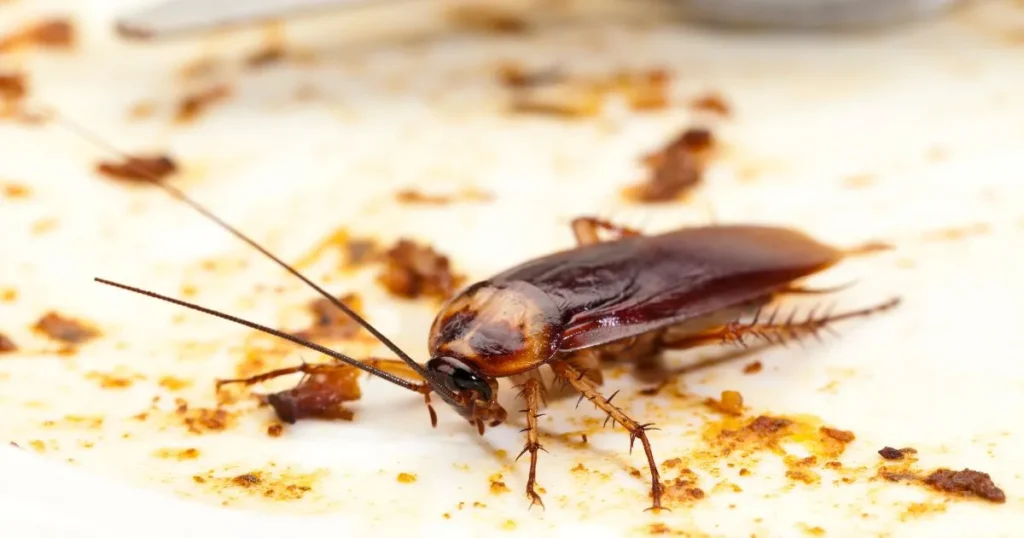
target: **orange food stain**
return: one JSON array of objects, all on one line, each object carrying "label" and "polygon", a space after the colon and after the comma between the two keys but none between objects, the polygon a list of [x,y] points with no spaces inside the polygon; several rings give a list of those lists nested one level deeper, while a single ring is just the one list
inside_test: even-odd
[{"label": "orange food stain", "polygon": [[409,484],[417,481],[417,475],[403,472],[397,475],[397,481],[401,483]]}]

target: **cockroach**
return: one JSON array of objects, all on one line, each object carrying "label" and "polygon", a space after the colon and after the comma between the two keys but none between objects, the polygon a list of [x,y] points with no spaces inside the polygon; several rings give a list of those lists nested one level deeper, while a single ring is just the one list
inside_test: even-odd
[{"label": "cockroach", "polygon": [[[311,349],[424,397],[434,427],[438,420],[429,395],[437,395],[481,433],[506,421],[507,411],[497,402],[498,378],[509,378],[521,388],[526,407],[526,443],[519,456],[530,453],[530,467],[525,491],[531,506],[544,504],[535,489],[539,444],[538,416],[545,389],[537,369],[546,364],[554,374],[628,431],[631,449],[637,439],[644,449],[651,473],[651,509],[661,509],[663,487],[647,433],[653,425],[636,421],[599,392],[601,359],[611,356],[638,360],[662,349],[682,349],[753,338],[774,344],[817,333],[839,320],[868,315],[894,307],[900,299],[837,314],[809,315],[805,320],[760,318],[761,309],[786,294],[829,292],[796,287],[795,282],[840,263],[844,253],[791,228],[750,225],[717,225],[689,227],[652,236],[596,218],[580,217],[571,223],[578,246],[532,260],[463,288],[444,304],[433,322],[427,340],[428,360],[422,365],[346,305],[285,262],[173,186],[154,178],[151,183],[188,205],[311,287],[388,347],[399,359],[362,361],[296,336],[215,310],[128,285],[97,278],[99,282],[228,320]],[[257,382],[305,369],[288,367],[245,379],[220,382]],[[738,323],[740,315],[755,312],[753,322]],[[90,135],[110,151],[118,151]],[[602,230],[614,237],[601,239]]]}]

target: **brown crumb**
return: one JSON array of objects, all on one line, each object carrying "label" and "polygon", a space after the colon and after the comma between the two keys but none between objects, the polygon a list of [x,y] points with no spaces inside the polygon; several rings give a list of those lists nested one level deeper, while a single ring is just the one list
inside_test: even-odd
[{"label": "brown crumb", "polygon": [[495,495],[506,493],[510,492],[510,490],[502,480],[503,476],[499,473],[489,477],[490,485],[490,492]]},{"label": "brown crumb", "polygon": [[34,46],[47,49],[71,49],[75,43],[75,28],[71,22],[64,18],[55,18],[40,21],[32,25],[19,30],[13,34],[0,40],[0,53],[7,52],[19,48],[26,48]]},{"label": "brown crumb", "polygon": [[737,416],[742,415],[743,409],[743,399],[741,393],[735,391],[727,390],[722,392],[719,400],[709,399],[706,401],[708,406],[717,411],[725,414]]},{"label": "brown crumb", "polygon": [[378,281],[392,294],[405,298],[429,297],[440,300],[446,299],[453,295],[464,279],[461,275],[457,275],[452,272],[448,258],[438,253],[428,246],[418,244],[410,240],[402,239],[384,254],[385,264],[383,271],[378,277]]},{"label": "brown crumb", "polygon": [[397,475],[397,481],[401,483],[407,484],[416,482],[417,476],[413,474],[402,472]]},{"label": "brown crumb", "polygon": [[693,109],[712,112],[722,116],[727,117],[731,115],[731,110],[728,104],[722,96],[714,93],[710,93],[693,100],[690,105]]},{"label": "brown crumb", "polygon": [[130,387],[133,383],[133,379],[129,377],[95,371],[86,374],[86,378],[98,381],[101,388],[110,389],[121,389]]},{"label": "brown crumb", "polygon": [[6,197],[10,199],[17,199],[29,197],[31,191],[27,186],[11,183],[0,186],[0,192]]},{"label": "brown crumb", "polygon": [[175,376],[164,376],[159,379],[158,385],[171,391],[181,390],[191,385],[190,381],[174,377]]},{"label": "brown crumb", "polygon": [[916,453],[916,450],[912,448],[897,449],[892,447],[887,446],[878,451],[881,457],[888,460],[903,460],[906,454],[911,454]]},{"label": "brown crumb", "polygon": [[284,428],[282,424],[278,423],[274,423],[267,427],[267,435],[275,438],[280,437],[283,433]]},{"label": "brown crumb", "polygon": [[527,22],[520,17],[494,6],[479,4],[471,5],[457,5],[447,9],[445,13],[446,17],[452,24],[466,29],[490,33],[511,34],[520,34],[526,32],[529,28]]},{"label": "brown crumb", "polygon": [[157,450],[154,454],[157,457],[165,459],[175,459],[182,461],[197,459],[200,454],[199,450],[195,448],[177,449],[166,448]]},{"label": "brown crumb", "polygon": [[638,111],[660,110],[666,108],[669,103],[668,89],[671,78],[666,70],[656,69],[647,72],[631,73],[623,73],[616,76],[615,85],[624,96],[632,109]]},{"label": "brown crumb", "polygon": [[644,203],[664,202],[678,199],[690,192],[699,185],[703,177],[708,155],[715,142],[711,132],[702,128],[689,128],[660,151],[644,156],[644,161],[649,170],[650,176],[647,181],[626,189],[625,193],[627,198]]},{"label": "brown crumb", "polygon": [[540,85],[558,80],[561,76],[559,71],[555,69],[549,69],[537,71],[530,71],[520,64],[513,62],[506,62],[499,65],[497,71],[497,76],[500,83],[504,86],[510,88],[525,88]]},{"label": "brown crumb", "polygon": [[232,483],[242,487],[250,487],[258,485],[263,481],[256,473],[246,473],[232,478]]},{"label": "brown crumb", "polygon": [[18,348],[14,342],[8,337],[6,335],[0,334],[0,353],[8,353],[13,352],[18,350]]},{"label": "brown crumb", "polygon": [[276,63],[280,62],[286,58],[286,51],[282,46],[275,44],[271,44],[263,47],[247,57],[245,63],[252,68],[261,68]]},{"label": "brown crumb", "polygon": [[33,327],[33,329],[53,339],[69,344],[81,344],[97,337],[101,334],[97,329],[81,321],[70,318],[55,312],[48,312]]},{"label": "brown crumb", "polygon": [[232,94],[231,88],[225,85],[217,85],[210,88],[197,92],[186,95],[179,103],[176,115],[176,122],[183,123],[194,120],[200,116],[209,106],[226,99]]},{"label": "brown crumb", "polygon": [[96,168],[97,172],[113,179],[135,182],[158,182],[177,172],[178,168],[175,162],[170,157],[163,155],[147,155],[143,156],[131,156],[120,162],[113,162],[105,161],[98,164]]},{"label": "brown crumb", "polygon": [[743,373],[749,375],[758,373],[762,371],[763,367],[762,363],[759,361],[755,361],[748,364],[743,368]]},{"label": "brown crumb", "polygon": [[1005,493],[994,484],[991,478],[987,473],[966,469],[959,471],[953,471],[949,469],[938,469],[923,479],[924,483],[937,490],[956,494],[973,496],[997,503],[1005,503]]},{"label": "brown crumb", "polygon": [[485,202],[494,199],[490,194],[474,190],[466,190],[454,195],[436,195],[423,193],[414,189],[403,189],[395,194],[396,201],[407,204],[434,205],[445,205],[461,201],[474,202]]},{"label": "brown crumb", "polygon": [[24,75],[19,73],[12,74],[4,73],[0,73],[0,99],[10,102],[14,102],[19,101],[27,95],[28,91],[28,87]]},{"label": "brown crumb", "polygon": [[678,477],[663,482],[664,490],[664,499],[671,503],[686,503],[705,498],[705,492],[697,486],[697,476],[691,469],[682,468]]},{"label": "brown crumb", "polygon": [[176,412],[181,418],[182,422],[190,433],[196,434],[223,431],[235,423],[236,417],[225,409],[217,408],[190,408],[185,400],[177,399],[178,406]]},{"label": "brown crumb", "polygon": [[[296,332],[295,336],[310,340],[323,339],[346,339],[355,336],[360,330],[360,325],[324,297],[314,300],[309,304],[309,308],[314,317],[313,323],[309,328]],[[337,298],[344,304],[358,313],[362,309],[361,298],[355,294],[348,294]]]},{"label": "brown crumb", "polygon": [[5,302],[13,302],[17,300],[18,296],[18,291],[13,288],[5,288],[0,290],[0,301]]},{"label": "brown crumb", "polygon": [[361,390],[358,382],[359,370],[351,366],[330,364],[312,366],[311,370],[298,385],[290,389],[265,396],[265,401],[271,405],[279,419],[288,424],[307,418],[353,420],[354,413],[341,405],[345,402],[355,401],[361,398]]},{"label": "brown crumb", "polygon": [[855,440],[855,436],[853,432],[822,426],[820,430],[822,434],[843,443],[849,443]]}]

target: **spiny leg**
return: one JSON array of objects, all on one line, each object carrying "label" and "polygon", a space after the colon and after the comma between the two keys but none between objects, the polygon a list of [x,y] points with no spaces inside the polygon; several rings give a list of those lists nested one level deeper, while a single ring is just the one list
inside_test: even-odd
[{"label": "spiny leg", "polygon": [[770,344],[784,344],[809,336],[820,338],[820,330],[831,330],[831,325],[840,321],[858,317],[865,317],[894,308],[900,303],[900,298],[893,298],[883,303],[860,309],[835,314],[828,313],[818,316],[814,307],[803,320],[796,320],[796,309],[784,320],[777,322],[778,309],[771,311],[766,320],[762,321],[762,310],[758,311],[751,322],[732,322],[719,327],[664,343],[664,347],[670,349],[686,349],[714,343],[736,343],[745,346],[747,338],[755,338]]},{"label": "spiny leg", "polygon": [[538,413],[540,401],[541,387],[540,381],[535,378],[530,378],[525,383],[521,394],[526,403],[526,407],[523,411],[526,415],[527,427],[523,430],[527,435],[527,441],[517,460],[526,452],[530,452],[530,468],[525,492],[531,501],[530,508],[536,503],[545,508],[541,498],[535,491],[536,477],[536,469],[539,450],[544,450],[539,441],[538,419],[540,415]]},{"label": "spiny leg", "polygon": [[577,242],[580,246],[588,245],[600,242],[601,240],[598,234],[599,230],[611,231],[620,237],[618,238],[632,236],[641,235],[640,231],[622,226],[617,225],[609,221],[592,217],[580,217],[573,220],[571,225]]},{"label": "spiny leg", "polygon": [[624,426],[630,434],[630,451],[638,438],[644,447],[650,470],[652,481],[651,493],[653,505],[648,509],[662,509],[661,500],[663,489],[658,469],[649,440],[646,433],[651,428],[651,424],[640,424],[625,414],[621,409],[610,403],[610,399],[605,399],[596,389],[592,381],[586,378],[581,371],[564,361],[556,360],[551,363],[552,370],[571,385],[587,399],[607,414],[614,421]]}]

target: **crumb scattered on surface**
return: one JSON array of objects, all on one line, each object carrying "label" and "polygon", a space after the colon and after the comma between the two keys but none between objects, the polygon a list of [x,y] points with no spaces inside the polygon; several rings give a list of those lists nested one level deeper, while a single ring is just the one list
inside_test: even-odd
[{"label": "crumb scattered on surface", "polygon": [[33,48],[64,50],[72,48],[75,44],[76,33],[75,27],[71,21],[65,18],[51,18],[42,20],[20,29],[9,35],[0,39],[0,53],[8,52],[18,49]]},{"label": "crumb scattered on surface", "polygon": [[130,387],[134,382],[133,378],[128,376],[96,371],[93,371],[86,374],[86,378],[97,381],[100,387],[106,389],[122,389]]},{"label": "crumb scattered on surface", "polygon": [[27,186],[14,183],[8,183],[6,184],[0,185],[0,192],[5,197],[9,199],[21,199],[26,198],[31,194],[31,190]]},{"label": "crumb scattered on surface", "polygon": [[181,422],[191,434],[199,434],[224,431],[234,425],[238,417],[233,413],[221,408],[213,408],[191,407],[184,399],[176,399],[177,407],[175,411]]},{"label": "crumb scattered on surface", "polygon": [[628,187],[624,192],[627,199],[643,203],[666,202],[683,198],[701,184],[710,153],[716,142],[711,132],[703,128],[689,128],[660,150],[644,157],[644,162],[649,171],[649,178],[642,183]]},{"label": "crumb scattered on surface", "polygon": [[825,435],[843,443],[849,443],[855,440],[855,436],[853,432],[850,431],[837,429],[825,426],[821,426],[820,431]]},{"label": "crumb scattered on surface", "polygon": [[248,56],[245,61],[246,65],[251,68],[262,68],[283,61],[286,57],[286,52],[283,46],[276,44],[268,44]]},{"label": "crumb scattered on surface", "polygon": [[164,459],[175,459],[179,461],[184,461],[197,459],[200,455],[199,449],[193,448],[187,448],[183,449],[177,448],[163,448],[155,451],[153,456]]},{"label": "crumb scattered on surface", "polygon": [[290,389],[267,395],[263,399],[273,407],[277,416],[281,421],[291,424],[303,419],[310,418],[330,420],[338,419],[352,421],[355,413],[343,406],[344,403],[359,400],[362,395],[358,380],[361,371],[354,367],[342,364],[316,365],[298,385]]},{"label": "crumb scattered on surface", "polygon": [[8,337],[0,332],[0,353],[8,353],[13,352],[18,350],[17,345]]},{"label": "crumb scattered on surface", "polygon": [[696,474],[691,470],[687,468],[681,468],[677,477],[662,481],[664,487],[663,496],[663,502],[670,505],[688,503],[705,498],[705,493],[702,489],[698,487],[698,479]]},{"label": "crumb scattered on surface", "polygon": [[402,298],[411,298],[427,297],[439,300],[444,300],[452,296],[465,278],[453,272],[448,258],[427,245],[421,245],[406,239],[401,239],[384,254],[385,266],[377,280],[391,293]]},{"label": "crumb scattered on surface", "polygon": [[164,376],[159,379],[158,385],[171,391],[177,391],[188,387],[191,385],[191,381],[171,376]]},{"label": "crumb scattered on surface", "polygon": [[[362,327],[330,301],[322,297],[312,301],[309,305],[309,309],[313,316],[313,322],[309,328],[296,332],[295,336],[310,340],[325,339],[338,340],[350,338],[358,334]],[[357,313],[362,311],[362,302],[360,297],[355,293],[337,297],[341,302]]]},{"label": "crumb scattered on surface", "polygon": [[187,95],[179,102],[175,118],[178,123],[183,123],[195,120],[211,106],[226,99],[231,96],[232,92],[231,87],[224,85],[216,85],[209,88],[193,93]]},{"label": "crumb scattered on surface", "polygon": [[279,437],[283,434],[283,429],[284,429],[283,425],[279,423],[268,425],[267,430],[267,435],[274,438]]},{"label": "crumb scattered on surface", "polygon": [[99,330],[82,321],[74,319],[56,312],[49,312],[39,319],[33,327],[34,330],[52,339],[69,344],[81,344],[100,336]]},{"label": "crumb scattered on surface", "polygon": [[503,480],[503,476],[500,472],[489,477],[489,481],[490,485],[489,489],[491,493],[496,495],[510,492],[510,490],[507,486]]},{"label": "crumb scattered on surface", "polygon": [[749,375],[758,373],[762,371],[763,367],[762,363],[759,361],[755,361],[746,365],[743,369],[743,373]]},{"label": "crumb scattered on surface", "polygon": [[7,118],[15,116],[18,111],[20,102],[25,98],[28,93],[28,85],[25,75],[20,73],[8,73],[0,72],[0,118]]},{"label": "crumb scattered on surface", "polygon": [[743,414],[743,399],[740,392],[729,390],[721,392],[720,400],[708,399],[706,403],[710,407],[716,411],[730,415],[739,416]]},{"label": "crumb scattered on surface", "polygon": [[478,4],[470,4],[454,5],[445,10],[444,15],[449,22],[457,27],[468,30],[504,34],[520,34],[526,32],[529,28],[527,22],[521,17],[507,10],[495,5]]},{"label": "crumb scattered on surface", "polygon": [[397,475],[397,481],[401,483],[407,484],[416,482],[417,478],[418,477],[414,474],[402,472]]},{"label": "crumb scattered on surface", "polygon": [[716,93],[709,93],[695,99],[690,103],[691,107],[697,110],[712,112],[721,116],[731,116],[731,109],[724,97]]},{"label": "crumb scattered on surface", "polygon": [[174,160],[165,155],[143,155],[141,156],[131,156],[119,162],[103,161],[96,166],[96,172],[113,179],[135,182],[142,182],[161,181],[178,171],[178,167]]},{"label": "crumb scattered on surface", "polygon": [[669,89],[672,76],[662,68],[643,71],[624,71],[600,77],[569,76],[561,72],[532,74],[520,69],[507,67],[498,74],[503,84],[513,90],[511,107],[513,112],[556,116],[566,118],[585,118],[597,116],[602,111],[607,100],[615,95],[622,98],[631,109],[638,112],[665,109],[669,104]]},{"label": "crumb scattered on surface", "polygon": [[995,485],[990,476],[986,473],[964,468],[961,472],[948,469],[938,469],[924,478],[923,482],[934,489],[963,496],[971,496],[997,503],[1005,503],[1005,493]]},{"label": "crumb scattered on surface", "polygon": [[902,460],[908,454],[912,454],[916,453],[916,450],[912,448],[897,449],[892,447],[887,446],[877,451],[882,458],[889,460]]},{"label": "crumb scattered on surface", "polygon": [[504,86],[510,88],[526,88],[538,85],[555,82],[560,78],[560,72],[555,69],[549,69],[536,71],[532,71],[520,64],[515,62],[504,62],[497,67],[497,76],[500,83]]},{"label": "crumb scattered on surface", "polygon": [[193,482],[229,498],[239,494],[277,501],[295,501],[301,499],[311,492],[316,483],[324,473],[324,470],[306,474],[287,471],[279,472],[274,472],[267,470],[254,470],[246,473],[219,476],[213,471],[209,471],[203,474],[192,476]]},{"label": "crumb scattered on surface", "polygon": [[489,194],[473,189],[466,189],[455,194],[447,195],[426,194],[420,191],[413,189],[404,189],[399,191],[395,194],[395,198],[398,202],[411,205],[430,205],[441,206],[461,202],[485,202],[490,201],[494,198]]}]

